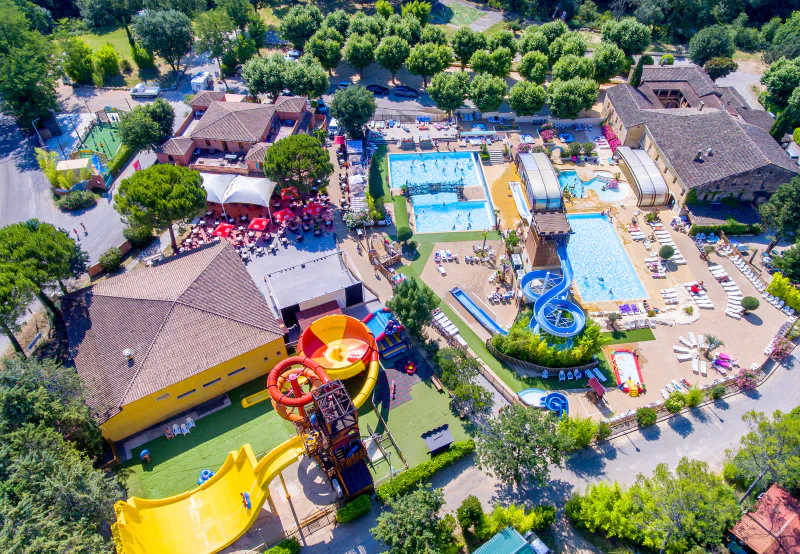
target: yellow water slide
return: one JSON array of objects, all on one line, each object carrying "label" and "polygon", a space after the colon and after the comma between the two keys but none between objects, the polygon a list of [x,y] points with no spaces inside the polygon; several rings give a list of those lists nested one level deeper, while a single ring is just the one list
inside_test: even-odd
[{"label": "yellow water slide", "polygon": [[[219,471],[199,487],[176,496],[160,499],[142,499],[134,497],[116,504],[117,523],[114,530],[118,554],[196,554],[217,552],[232,544],[248,530],[257,518],[269,494],[268,485],[281,471],[296,462],[305,451],[301,436],[295,436],[268,452],[259,463],[249,445],[244,445],[237,451],[230,452]],[[245,508],[242,496],[245,492],[249,494],[250,509]]]}]

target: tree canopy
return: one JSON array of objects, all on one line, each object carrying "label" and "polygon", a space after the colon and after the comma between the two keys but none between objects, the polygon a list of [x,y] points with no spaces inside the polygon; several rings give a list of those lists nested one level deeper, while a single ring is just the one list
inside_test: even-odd
[{"label": "tree canopy", "polygon": [[479,74],[473,80],[470,87],[470,97],[480,111],[485,112],[497,111],[504,99],[508,89],[506,82],[503,78],[490,75],[491,74]]},{"label": "tree canopy", "polygon": [[396,74],[402,67],[409,55],[411,49],[407,41],[397,36],[388,36],[383,38],[375,51],[375,58],[379,65],[390,72],[393,81]]},{"label": "tree canopy", "polygon": [[771,64],[763,74],[761,81],[766,87],[766,102],[779,110],[786,107],[792,94],[800,85],[800,58],[790,60],[785,58],[781,58]]},{"label": "tree canopy", "polygon": [[348,32],[348,36],[369,34],[378,39],[384,36],[387,28],[387,20],[379,16],[370,16],[360,11],[353,14],[350,18]]},{"label": "tree canopy", "polygon": [[405,495],[387,500],[390,510],[383,512],[378,516],[375,527],[370,531],[374,538],[389,547],[389,554],[444,554],[443,547],[452,542],[452,537],[443,526],[438,513],[444,504],[444,496],[441,489],[433,489],[428,485]]},{"label": "tree canopy", "polygon": [[[411,46],[415,45],[421,41],[423,28],[418,19],[411,15],[401,16],[394,13],[386,22],[385,36],[397,36],[407,41]],[[424,41],[427,42],[437,42],[434,40]],[[431,27],[433,30],[439,28]]]},{"label": "tree canopy", "polygon": [[26,312],[27,308],[34,296],[36,289],[35,285],[25,277],[14,273],[10,267],[0,265],[0,329],[7,336],[15,351],[20,355],[25,356],[24,350],[16,338],[15,334],[21,327],[18,322]]},{"label": "tree canopy", "polygon": [[456,32],[451,39],[451,45],[455,56],[460,62],[463,70],[469,62],[475,52],[486,47],[487,42],[485,36],[473,30],[467,26],[462,26]]},{"label": "tree canopy", "polygon": [[446,112],[450,113],[462,106],[469,91],[470,85],[469,75],[463,71],[455,72],[442,72],[435,75],[428,87],[428,92],[438,108]]},{"label": "tree canopy", "polygon": [[341,126],[353,137],[361,137],[363,133],[363,127],[374,115],[376,108],[376,102],[373,94],[362,86],[352,86],[336,91],[329,105],[330,114],[338,120]]},{"label": "tree canopy", "polygon": [[305,96],[309,98],[316,98],[326,93],[329,87],[329,81],[325,70],[318,60],[312,56],[306,55],[300,58],[297,62],[287,64],[285,78],[286,86],[294,96]]},{"label": "tree canopy", "polygon": [[280,19],[279,32],[282,37],[292,43],[293,47],[297,49],[303,49],[308,39],[316,33],[322,24],[323,18],[321,11],[315,5],[299,5],[293,7]]},{"label": "tree canopy", "polygon": [[576,119],[581,111],[591,109],[597,98],[599,87],[595,81],[582,78],[575,78],[565,81],[555,80],[551,83],[548,89],[551,114],[558,119]]},{"label": "tree canopy", "polygon": [[620,72],[625,66],[625,52],[615,44],[611,43],[603,42],[593,51],[592,61],[594,64],[594,78],[600,82],[606,82]]},{"label": "tree canopy", "polygon": [[160,98],[150,104],[143,104],[135,106],[130,112],[120,114],[119,130],[121,141],[135,151],[146,149],[151,150],[156,148],[172,135],[175,114],[171,104]]},{"label": "tree canopy", "polygon": [[702,66],[710,59],[719,57],[728,58],[732,58],[735,51],[735,47],[731,33],[727,27],[720,25],[713,25],[702,29],[695,34],[690,41],[688,53],[691,60],[695,63]]},{"label": "tree canopy", "polygon": [[520,117],[534,115],[542,109],[545,103],[547,95],[545,90],[541,85],[531,82],[521,81],[512,86],[509,91],[508,98],[508,103],[511,109]]},{"label": "tree canopy", "polygon": [[549,53],[549,43],[547,36],[543,33],[537,30],[538,28],[534,26],[530,26],[525,29],[522,36],[517,42],[517,46],[520,53],[526,53],[536,51],[543,53],[547,56]]},{"label": "tree canopy", "polygon": [[221,58],[231,44],[231,35],[236,28],[236,24],[232,18],[228,15],[227,11],[221,8],[217,8],[199,14],[195,20],[195,31],[197,35],[197,39],[196,50],[203,52],[208,52],[221,66]]},{"label": "tree canopy", "polygon": [[777,270],[792,282],[800,282],[800,249],[796,244],[789,248],[784,250],[780,256],[775,256],[772,263]]},{"label": "tree canopy", "polygon": [[300,134],[287,137],[278,141],[267,150],[264,162],[264,170],[266,175],[282,187],[295,187],[307,194],[318,179],[326,181],[333,172],[333,167],[329,160],[328,153],[317,138],[304,134]]},{"label": "tree canopy", "polygon": [[425,325],[429,324],[432,319],[432,311],[439,305],[439,300],[432,289],[417,279],[408,279],[395,288],[394,295],[385,305],[394,313],[410,334],[418,339],[423,337],[422,330]]},{"label": "tree canopy", "polygon": [[738,63],[731,58],[715,57],[710,59],[705,63],[704,68],[706,72],[712,80],[715,80],[724,77],[738,69]]},{"label": "tree canopy", "polygon": [[432,7],[430,3],[423,0],[411,0],[410,2],[406,2],[402,7],[402,16],[410,15],[418,19],[423,26],[427,24],[431,11]]},{"label": "tree canopy", "polygon": [[281,53],[277,52],[267,57],[261,57],[253,58],[244,64],[242,71],[242,77],[251,95],[267,94],[273,102],[287,86],[287,78],[288,64]]},{"label": "tree canopy", "polygon": [[342,47],[344,43],[344,36],[334,28],[324,25],[306,42],[306,51],[309,52],[318,59],[323,68],[329,72],[336,68],[342,59]]},{"label": "tree canopy", "polygon": [[594,64],[592,59],[583,56],[567,55],[562,57],[553,65],[552,72],[553,79],[559,79],[565,81],[574,78],[592,79],[594,75]]},{"label": "tree canopy", "polygon": [[586,53],[587,47],[586,42],[582,36],[575,32],[571,32],[558,36],[549,46],[548,58],[551,64],[555,64],[558,59],[565,55],[573,55],[581,57]]},{"label": "tree canopy", "polygon": [[642,53],[649,47],[652,37],[650,28],[633,18],[628,18],[617,21],[610,21],[603,26],[602,31],[602,40],[616,45],[628,56]]},{"label": "tree canopy", "polygon": [[538,51],[530,51],[522,56],[517,69],[521,76],[528,81],[537,84],[543,84],[546,79],[546,74],[549,67],[549,63],[546,55]]},{"label": "tree canopy", "polygon": [[363,76],[363,70],[368,66],[375,61],[375,52],[378,45],[378,40],[374,35],[368,34],[360,35],[352,33],[345,43],[343,52],[344,58],[348,64],[358,71],[359,75]]},{"label": "tree canopy", "polygon": [[460,415],[471,412],[486,414],[491,411],[493,403],[493,394],[478,384],[477,379],[480,372],[480,367],[478,361],[462,350],[454,348],[441,348],[433,358],[441,372],[442,383],[453,392],[453,399],[450,406]]},{"label": "tree canopy", "polygon": [[442,71],[449,65],[453,58],[453,51],[449,46],[432,43],[419,44],[412,49],[406,62],[406,65],[410,73],[421,76],[425,85],[427,85],[428,78]]},{"label": "tree canopy", "polygon": [[478,467],[490,472],[506,484],[512,484],[523,487],[543,485],[549,477],[550,466],[562,466],[564,442],[558,431],[558,419],[550,412],[527,406],[511,405],[489,420],[485,432],[478,436],[476,444],[476,460]]},{"label": "tree canopy", "polygon": [[141,45],[147,52],[160,56],[171,66],[173,70],[177,70],[182,57],[191,51],[194,39],[192,22],[186,14],[175,10],[150,10],[137,17],[133,25],[133,31]]},{"label": "tree canopy", "polygon": [[174,235],[173,224],[193,217],[206,208],[206,191],[202,185],[202,178],[198,172],[181,166],[160,164],[135,173],[121,182],[114,198],[114,208],[130,226],[145,226],[160,230],[168,228],[174,253],[178,253],[178,246]]},{"label": "tree canopy", "polygon": [[793,241],[797,236],[798,230],[800,230],[800,177],[794,177],[787,183],[781,184],[769,200],[759,206],[759,213],[765,226],[770,232],[774,233],[774,237],[765,251],[769,253],[778,241]]},{"label": "tree canopy", "polygon": [[470,65],[475,73],[487,73],[499,77],[507,77],[511,70],[513,58],[513,54],[511,50],[505,47],[498,47],[492,51],[480,50],[474,53],[470,61]]}]

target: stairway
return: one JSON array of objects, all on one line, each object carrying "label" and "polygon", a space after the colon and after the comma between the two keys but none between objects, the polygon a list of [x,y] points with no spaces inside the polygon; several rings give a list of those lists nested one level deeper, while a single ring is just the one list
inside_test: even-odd
[{"label": "stairway", "polygon": [[502,150],[489,150],[490,160],[491,164],[500,164],[504,163],[504,156]]}]

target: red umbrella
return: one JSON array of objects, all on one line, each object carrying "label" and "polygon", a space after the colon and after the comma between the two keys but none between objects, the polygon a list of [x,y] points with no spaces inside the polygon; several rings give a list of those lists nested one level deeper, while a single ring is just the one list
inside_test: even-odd
[{"label": "red umbrella", "polygon": [[266,230],[267,226],[269,225],[269,221],[265,218],[254,218],[248,227],[249,230],[255,230],[262,231]]},{"label": "red umbrella", "polygon": [[337,145],[344,145],[345,143],[345,137],[342,135],[338,135],[334,137],[334,144]]},{"label": "red umbrella", "polygon": [[276,213],[272,215],[277,221],[282,222],[293,219],[296,216],[292,210],[288,208],[285,208]]},{"label": "red umbrella", "polygon": [[281,190],[281,198],[284,200],[293,198],[297,198],[299,197],[297,189],[294,187],[288,187]]},{"label": "red umbrella", "polygon": [[589,379],[588,384],[595,392],[598,396],[602,397],[606,392],[604,388],[596,378],[593,377]]},{"label": "red umbrella", "polygon": [[311,202],[303,209],[303,213],[310,215],[314,217],[318,216],[324,210],[323,206],[315,202]]},{"label": "red umbrella", "polygon": [[227,237],[233,229],[234,225],[226,223],[221,223],[212,233],[213,236],[222,237]]}]

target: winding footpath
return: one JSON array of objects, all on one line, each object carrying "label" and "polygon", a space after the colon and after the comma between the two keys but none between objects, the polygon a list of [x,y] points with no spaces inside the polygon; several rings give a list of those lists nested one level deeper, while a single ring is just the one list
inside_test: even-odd
[{"label": "winding footpath", "polygon": [[[636,431],[575,455],[569,459],[564,468],[552,470],[550,484],[541,490],[521,491],[504,485],[476,468],[471,460],[465,460],[435,475],[432,484],[445,490],[446,511],[455,510],[468,495],[475,494],[486,508],[495,503],[525,502],[533,504],[547,502],[561,507],[574,491],[581,491],[590,483],[606,480],[628,485],[634,482],[638,473],[650,474],[658,463],[667,463],[673,468],[683,456],[706,461],[714,470],[721,471],[726,449],[737,447],[740,438],[747,430],[741,416],[749,410],[757,410],[770,414],[776,410],[787,412],[800,405],[800,350],[796,350],[786,363],[780,366],[770,362],[767,366],[768,377],[757,390],[731,396],[721,401],[683,414],[642,431]],[[370,515],[352,524],[322,529],[306,537],[308,548],[303,551],[311,554],[370,554],[383,551],[368,533],[380,511],[374,507]],[[562,519],[554,527],[563,551],[571,554],[598,552],[576,535]]]}]

